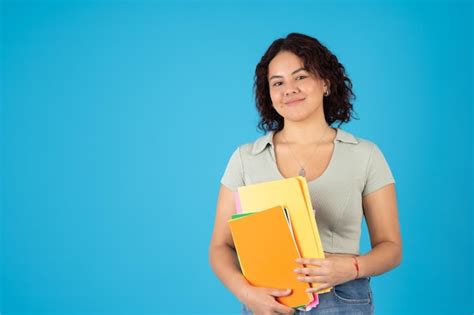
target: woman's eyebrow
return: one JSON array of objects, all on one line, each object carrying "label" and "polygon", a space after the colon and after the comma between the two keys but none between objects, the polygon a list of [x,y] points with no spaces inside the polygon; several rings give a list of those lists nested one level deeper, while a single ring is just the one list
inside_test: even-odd
[{"label": "woman's eyebrow", "polygon": [[[292,75],[300,71],[307,71],[307,69],[303,67],[302,67],[300,68],[299,68],[291,73],[291,75]],[[274,75],[270,77],[269,81],[275,78],[281,78],[284,76],[278,75]]]}]

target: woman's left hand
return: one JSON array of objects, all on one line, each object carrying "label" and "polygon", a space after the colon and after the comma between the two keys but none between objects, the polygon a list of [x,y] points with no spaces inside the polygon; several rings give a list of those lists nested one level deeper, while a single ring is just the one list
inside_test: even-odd
[{"label": "woman's left hand", "polygon": [[328,256],[324,259],[310,258],[300,258],[296,260],[297,263],[306,265],[306,268],[298,268],[294,270],[297,275],[297,280],[310,283],[318,283],[319,285],[313,288],[309,288],[307,292],[312,293],[316,293],[320,291],[348,281],[356,279],[357,271],[354,264],[354,258],[346,256]]}]

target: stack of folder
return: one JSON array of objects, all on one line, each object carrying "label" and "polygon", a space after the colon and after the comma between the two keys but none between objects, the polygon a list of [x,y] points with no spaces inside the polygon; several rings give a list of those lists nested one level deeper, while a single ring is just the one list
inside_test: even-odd
[{"label": "stack of folder", "polygon": [[[317,294],[306,293],[306,289],[317,284],[311,284],[297,280],[297,275],[293,270],[302,266],[294,262],[298,257],[325,258],[316,222],[306,181],[304,177],[299,176],[290,178],[239,187],[235,195],[237,212],[229,221],[229,225],[243,275],[253,286],[284,289],[292,289],[292,293],[288,296],[276,298],[279,302],[290,307],[305,307],[309,309],[317,305],[318,301]],[[329,292],[329,288],[319,293]]]}]

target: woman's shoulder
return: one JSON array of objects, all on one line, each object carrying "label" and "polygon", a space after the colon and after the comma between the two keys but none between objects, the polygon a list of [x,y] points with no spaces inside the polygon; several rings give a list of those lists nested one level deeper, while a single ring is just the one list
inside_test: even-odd
[{"label": "woman's shoulder", "polygon": [[387,184],[396,182],[395,181],[389,165],[378,145],[373,141],[358,137],[348,132],[339,130],[339,137],[352,145],[344,145],[340,155],[347,164],[353,166],[361,166],[353,168],[363,171],[365,175],[365,185],[363,191],[363,196],[365,196],[371,192]]},{"label": "woman's shoulder", "polygon": [[240,155],[243,156],[256,156],[258,155],[266,149],[269,145],[273,147],[273,131],[270,131],[265,134],[257,137],[252,141],[246,142],[239,145],[238,146],[236,150],[239,151]]},{"label": "woman's shoulder", "polygon": [[346,144],[351,144],[359,151],[371,151],[377,146],[375,142],[371,140],[358,136],[357,136],[352,133],[339,128],[337,128],[336,141]]},{"label": "woman's shoulder", "polygon": [[338,128],[338,132],[335,139],[344,145],[339,146],[343,148],[342,155],[356,163],[358,161],[365,163],[373,158],[373,156],[383,156],[382,151],[376,142],[363,137],[357,136],[349,132]]}]

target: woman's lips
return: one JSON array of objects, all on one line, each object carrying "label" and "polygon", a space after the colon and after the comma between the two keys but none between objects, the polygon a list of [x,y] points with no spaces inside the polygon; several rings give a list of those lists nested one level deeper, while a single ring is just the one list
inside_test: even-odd
[{"label": "woman's lips", "polygon": [[291,105],[289,106],[294,105],[295,105],[303,101],[305,99],[303,98],[299,99],[292,101],[284,103],[287,105]]}]

